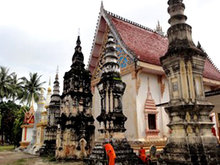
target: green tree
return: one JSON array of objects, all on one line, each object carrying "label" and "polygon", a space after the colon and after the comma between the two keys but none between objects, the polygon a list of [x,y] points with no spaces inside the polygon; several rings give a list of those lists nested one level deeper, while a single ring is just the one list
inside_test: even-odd
[{"label": "green tree", "polygon": [[21,78],[23,82],[23,90],[21,98],[20,96],[21,102],[26,102],[29,107],[32,99],[32,97],[34,97],[34,101],[37,102],[39,98],[41,87],[42,89],[42,85],[46,82],[44,81],[45,82],[40,82],[41,74],[40,76],[36,73],[30,73],[29,76],[29,80],[25,77],[23,77]]},{"label": "green tree", "polygon": [[14,146],[19,146],[19,142],[21,141],[22,134],[22,130],[21,125],[23,124],[25,113],[26,112],[29,110],[29,107],[25,106],[23,106],[17,111],[16,111],[15,115],[16,117],[14,121],[13,128],[13,136]]},{"label": "green tree", "polygon": [[16,73],[13,73],[9,74],[9,69],[5,67],[1,66],[0,67],[0,102],[2,102],[4,98],[8,99],[13,91],[11,83],[12,79],[12,75]]},{"label": "green tree", "polygon": [[1,102],[0,105],[1,123],[0,132],[1,132],[2,144],[4,144],[4,140],[3,139],[9,144],[13,144],[14,138],[13,132],[12,130],[14,123],[14,122],[16,118],[16,113],[20,108],[20,106],[9,100],[8,102]]},{"label": "green tree", "polygon": [[10,97],[14,103],[20,96],[21,96],[23,92],[22,91],[22,87],[23,83],[19,77],[18,79],[16,74],[12,74],[11,77],[11,86],[12,92],[9,93]]}]

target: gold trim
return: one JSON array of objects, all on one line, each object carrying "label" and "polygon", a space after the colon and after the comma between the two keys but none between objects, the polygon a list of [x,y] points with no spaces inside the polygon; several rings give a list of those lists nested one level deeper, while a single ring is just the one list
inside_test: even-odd
[{"label": "gold trim", "polygon": [[158,72],[156,73],[164,74],[164,71],[162,67],[160,66],[155,65],[143,62],[139,61],[137,63],[138,66],[145,68],[143,69],[148,69],[154,71]]},{"label": "gold trim", "polygon": [[25,128],[33,128],[34,126],[34,124],[24,124],[20,126],[22,127],[21,128],[27,127]]}]

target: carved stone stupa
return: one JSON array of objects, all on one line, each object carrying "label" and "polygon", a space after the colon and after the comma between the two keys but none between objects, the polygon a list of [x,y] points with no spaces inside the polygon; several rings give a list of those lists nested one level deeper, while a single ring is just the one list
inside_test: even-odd
[{"label": "carved stone stupa", "polygon": [[111,143],[114,149],[116,154],[116,158],[115,162],[117,163],[134,165],[139,163],[139,160],[128,143],[125,137],[124,133],[126,130],[124,126],[125,122],[127,119],[123,113],[122,102],[122,98],[126,85],[121,79],[119,65],[117,62],[116,45],[112,34],[109,32],[105,50],[104,61],[105,61],[102,68],[102,72],[101,79],[97,86],[98,86],[99,93],[101,97],[101,112],[97,119],[101,127],[97,130],[100,132],[100,137],[99,141],[97,141],[92,153],[86,162],[86,163],[91,165],[100,164],[105,164],[109,158],[106,158],[106,154],[103,147],[104,143]]},{"label": "carved stone stupa", "polygon": [[75,52],[73,56],[72,61],[71,70],[65,73],[64,78],[64,84],[63,93],[61,97],[61,102],[60,115],[58,123],[58,127],[56,143],[56,159],[82,159],[90,154],[94,135],[94,119],[91,112],[92,104],[92,95],[90,87],[91,83],[91,75],[89,71],[84,68],[84,64],[83,62],[84,58],[82,53],[80,44],[81,43],[79,35],[76,43]]},{"label": "carved stone stupa", "polygon": [[184,14],[185,6],[182,0],[168,0],[168,11],[171,17],[169,20],[171,26],[168,30],[169,47],[167,52],[161,59],[162,65],[168,79],[169,84],[170,100],[166,110],[170,118],[170,122],[168,125],[172,132],[169,138],[162,154],[162,158],[166,164],[173,165],[196,165],[202,164],[207,165],[216,164],[220,164],[219,159],[219,145],[216,138],[212,135],[211,128],[213,124],[208,116],[213,108],[212,104],[208,103],[205,99],[203,83],[203,72],[205,60],[207,55],[200,47],[196,47],[192,40],[191,30],[191,26],[185,23],[187,18]]},{"label": "carved stone stupa", "polygon": [[53,88],[53,92],[48,108],[48,115],[47,125],[45,129],[45,135],[44,144],[40,152],[40,155],[47,156],[55,156],[56,144],[57,126],[58,121],[60,114],[60,104],[61,100],[59,92],[60,92],[59,89],[58,70],[55,77],[55,79]]}]

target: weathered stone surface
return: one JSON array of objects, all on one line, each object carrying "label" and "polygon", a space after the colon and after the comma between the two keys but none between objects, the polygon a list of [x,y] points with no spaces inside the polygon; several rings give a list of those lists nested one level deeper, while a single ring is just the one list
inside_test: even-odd
[{"label": "weathered stone surface", "polygon": [[220,149],[216,137],[214,137],[211,131],[213,124],[209,118],[209,115],[214,106],[205,100],[205,96],[203,87],[202,74],[204,69],[204,65],[207,54],[201,49],[201,46],[196,47],[192,40],[191,31],[191,27],[185,23],[187,18],[184,14],[185,5],[181,2],[184,0],[169,0],[168,2],[169,6],[168,11],[171,17],[169,20],[171,26],[168,30],[169,47],[167,53],[161,58],[161,62],[169,82],[170,100],[169,105],[165,108],[170,118],[170,122],[168,125],[172,132],[168,140],[163,153],[161,156],[165,164],[172,165],[176,164],[185,165],[194,165],[205,164],[209,165],[214,164],[220,164],[220,159],[219,155]]},{"label": "weathered stone surface", "polygon": [[41,149],[40,150],[40,155],[43,156],[55,156],[56,144],[57,126],[58,121],[60,114],[60,105],[61,99],[59,93],[59,85],[58,74],[58,70],[55,77],[55,79],[53,88],[53,92],[48,108],[48,118],[47,125],[45,129],[45,136],[44,143]]},{"label": "weathered stone surface", "polygon": [[72,59],[72,63],[70,71],[66,72],[64,76],[64,88],[63,93],[61,97],[61,103],[60,112],[58,120],[58,125],[56,143],[56,159],[64,159],[66,160],[71,159],[82,159],[90,154],[93,141],[94,133],[94,120],[91,112],[92,102],[92,95],[90,87],[91,85],[91,75],[89,71],[84,68],[84,64],[83,62],[84,58],[82,53],[80,44],[81,44],[79,35],[76,43],[75,52]]}]

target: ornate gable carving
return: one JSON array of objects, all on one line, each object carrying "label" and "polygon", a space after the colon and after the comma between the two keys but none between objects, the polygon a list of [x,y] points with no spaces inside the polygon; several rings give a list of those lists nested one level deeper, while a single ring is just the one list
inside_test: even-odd
[{"label": "ornate gable carving", "polygon": [[[117,40],[116,43],[116,52],[118,56],[118,63],[120,67],[120,69],[122,69],[126,68],[132,64],[134,63],[133,59],[126,53],[125,52],[118,42]],[[104,61],[103,59],[105,47],[107,40],[107,34],[109,33],[106,33],[105,36],[104,43],[103,41],[102,49],[101,53],[99,57],[98,64],[95,69],[94,74],[93,72],[92,78],[93,80],[99,78],[100,78],[101,74],[101,70],[103,63],[104,65]]]}]

